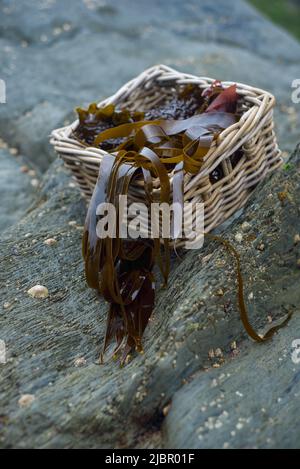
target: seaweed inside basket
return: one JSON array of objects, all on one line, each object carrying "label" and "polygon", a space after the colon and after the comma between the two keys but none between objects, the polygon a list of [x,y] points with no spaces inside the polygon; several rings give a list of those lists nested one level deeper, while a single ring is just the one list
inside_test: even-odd
[{"label": "seaweed inside basket", "polygon": [[[197,85],[187,85],[181,88],[172,98],[167,100],[158,106],[144,111],[132,111],[128,108],[122,106],[118,107],[110,104],[101,108],[97,107],[96,103],[92,103],[87,109],[77,108],[79,120],[79,124],[74,132],[75,138],[87,145],[93,145],[97,136],[104,131],[127,123],[133,123],[142,121],[167,120],[182,120],[187,119],[205,112],[212,106],[214,101],[224,90],[221,82],[215,81],[208,89],[203,92]],[[131,149],[130,142],[127,137],[114,137],[101,142],[98,146],[105,151],[112,152],[127,141],[127,149]],[[213,185],[224,177],[224,173],[221,165],[211,171],[210,180]],[[231,103],[227,102],[225,106],[227,112],[236,113],[237,107],[237,101],[233,99]],[[242,152],[237,150],[230,158],[233,167],[236,165],[242,156]],[[231,88],[232,93],[233,95],[233,88]]]},{"label": "seaweed inside basket", "polygon": [[[74,133],[75,137],[89,145],[92,145],[96,136],[103,131],[116,126],[126,123],[131,123],[143,120],[152,121],[156,119],[185,119],[205,110],[209,103],[210,99],[202,96],[202,92],[199,87],[188,85],[181,91],[172,98],[160,105],[148,110],[134,111],[122,106],[118,107],[110,104],[99,109],[94,102],[85,110],[77,107],[77,111],[79,118],[79,124]],[[120,144],[125,139],[119,138],[106,140],[99,145],[103,150],[111,150]]]}]

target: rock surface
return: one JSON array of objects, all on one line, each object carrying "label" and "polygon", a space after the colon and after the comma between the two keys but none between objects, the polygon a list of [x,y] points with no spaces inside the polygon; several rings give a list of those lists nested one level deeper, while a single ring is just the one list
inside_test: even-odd
[{"label": "rock surface", "polygon": [[[34,193],[36,192],[38,183],[37,175],[37,171],[28,166],[28,161],[20,155],[16,157],[5,148],[0,149],[0,165],[1,169],[0,176],[0,198],[1,202],[0,215],[0,232],[17,222],[22,218],[34,198]],[[14,148],[9,151],[15,150]]]},{"label": "rock surface", "polygon": [[[300,390],[300,364],[292,362],[292,342],[300,337],[299,305],[300,301],[300,271],[296,263],[300,256],[300,244],[294,244],[294,236],[300,233],[299,203],[300,189],[300,154],[299,149],[291,161],[290,170],[282,170],[257,190],[241,217],[232,224],[225,235],[233,242],[246,221],[251,226],[239,248],[242,254],[244,275],[247,282],[246,293],[253,322],[257,328],[266,327],[269,317],[274,321],[290,310],[295,313],[291,321],[270,343],[260,345],[252,343],[245,335],[237,311],[233,263],[220,248],[210,243],[197,255],[191,251],[173,265],[169,288],[159,290],[154,320],[148,327],[144,341],[145,355],[136,356],[123,370],[115,363],[97,364],[105,326],[106,307],[85,284],[82,268],[80,241],[85,208],[77,191],[68,185],[69,177],[57,162],[47,174],[40,196],[29,214],[20,223],[4,233],[2,240],[1,267],[1,339],[6,341],[8,362],[1,366],[1,444],[5,447],[174,447],[299,447],[299,430],[297,418]],[[33,299],[26,292],[37,283],[49,288],[49,298]],[[35,396],[30,405],[19,407],[18,402],[23,395]],[[44,245],[44,239],[57,238],[57,243],[51,246]],[[282,203],[277,196],[283,190],[287,195]],[[165,420],[163,411],[171,402],[171,408]],[[237,351],[231,352],[232,341],[237,341]],[[211,350],[219,349],[212,358]]]},{"label": "rock surface", "polygon": [[[300,49],[297,42],[262,18],[242,1],[198,2],[148,2],[145,16],[145,2],[74,0],[70,9],[67,1],[18,2],[1,0],[0,5],[2,26],[0,35],[1,75],[7,82],[7,105],[0,104],[1,137],[8,142],[8,148],[1,150],[1,187],[1,203],[0,338],[6,345],[7,364],[0,364],[0,447],[70,448],[123,447],[186,448],[267,448],[299,448],[300,431],[297,419],[300,391],[300,365],[293,350],[294,341],[300,338],[299,306],[300,302],[299,279],[300,243],[294,242],[300,231],[299,203],[300,191],[300,149],[295,152],[289,164],[258,188],[240,217],[227,226],[224,235],[240,249],[250,314],[255,328],[264,329],[290,311],[294,313],[290,323],[268,343],[262,345],[251,342],[243,330],[236,305],[234,263],[220,247],[210,241],[199,254],[190,251],[174,262],[169,287],[158,291],[155,314],[145,333],[145,355],[139,355],[122,370],[112,361],[99,366],[98,359],[104,333],[107,307],[85,284],[81,255],[81,238],[86,206],[60,161],[55,161],[45,175],[40,188],[32,188],[32,176],[19,172],[23,163],[46,170],[54,156],[47,142],[49,132],[70,117],[70,109],[111,93],[125,81],[149,65],[160,62],[199,74],[248,82],[274,91],[279,101],[277,121],[282,148],[292,149],[297,139],[298,107],[290,102],[291,81],[297,77]],[[36,285],[42,285],[50,291],[48,298],[31,298],[27,291]],[[16,147],[27,159],[9,154],[10,147]],[[50,237],[58,242],[44,244]]]}]

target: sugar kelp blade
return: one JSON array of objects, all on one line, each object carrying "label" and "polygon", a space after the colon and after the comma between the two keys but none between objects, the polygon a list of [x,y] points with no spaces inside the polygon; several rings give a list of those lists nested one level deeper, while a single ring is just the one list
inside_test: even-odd
[{"label": "sugar kelp blade", "polygon": [[[123,137],[128,137],[132,134],[146,127],[146,134],[143,142],[140,132],[138,136],[137,148],[143,146],[150,133],[151,138],[155,135],[156,137],[165,135],[169,136],[178,134],[185,131],[189,128],[195,126],[199,126],[208,128],[212,126],[217,126],[224,129],[236,122],[236,117],[232,113],[218,111],[216,112],[212,111],[205,113],[199,114],[187,119],[179,120],[166,120],[142,121],[131,123],[123,124],[116,127],[105,130],[96,137],[94,141],[94,146],[98,146],[103,142],[107,140]],[[160,128],[155,131],[156,125]]]},{"label": "sugar kelp blade", "polygon": [[[134,347],[141,351],[142,336],[153,310],[155,293],[154,277],[151,271],[153,266],[151,251],[153,248],[149,243],[148,246],[142,248],[140,252],[140,257],[130,261],[121,259],[118,269],[118,281],[122,298],[126,321],[124,321],[124,315],[120,303],[111,303],[103,353],[112,339],[115,339],[117,345],[114,354],[118,349],[123,350],[123,360]],[[133,248],[138,244],[142,245],[143,241],[131,241]]]},{"label": "sugar kelp blade", "polygon": [[89,205],[85,223],[82,246],[84,261],[85,259],[85,273],[87,282],[90,287],[95,289],[99,289],[99,278],[98,274],[101,267],[101,257],[103,254],[102,247],[102,240],[99,239],[96,232],[97,226],[97,216],[96,212],[98,206],[106,201],[109,188],[109,181],[114,161],[111,155],[104,155],[100,166],[98,178],[95,186],[91,200]]},{"label": "sugar kelp blade", "polygon": [[119,195],[128,191],[128,187],[131,179],[134,175],[137,169],[132,165],[126,164],[121,157],[118,158],[114,157],[114,162],[109,181],[109,185],[107,197],[107,202],[113,204],[116,212],[116,224],[115,237],[107,236],[103,240],[104,257],[105,259],[101,273],[100,291],[107,301],[119,303],[122,307],[122,299],[120,292],[116,270],[116,261],[118,260],[120,251],[121,243],[119,229],[117,221],[119,213]]},{"label": "sugar kelp blade", "polygon": [[[108,237],[103,241],[104,249],[104,261],[102,270],[100,274],[100,290],[105,299],[111,303],[104,347],[104,352],[110,340],[114,337],[117,343],[116,350],[122,347],[124,337],[126,341],[125,348],[129,354],[130,346],[133,342],[139,349],[141,341],[139,330],[145,330],[139,326],[138,330],[136,324],[145,324],[141,315],[144,308],[151,314],[154,298],[150,308],[149,295],[143,284],[150,274],[153,266],[154,257],[152,253],[153,245],[146,241],[141,249],[136,241],[132,241],[134,248],[129,251],[123,260],[122,256],[126,250],[122,248],[124,241],[119,239],[113,240]],[[129,184],[131,179],[139,168],[123,162],[124,152],[114,159],[105,200],[112,202],[118,207],[117,195],[128,192]],[[147,300],[147,306],[143,302],[143,298]],[[139,292],[143,289],[142,298]],[[117,245],[116,251],[112,248]],[[129,261],[128,256],[134,260]],[[161,164],[161,170],[165,169]],[[149,255],[145,255],[148,250]],[[139,317],[138,321],[135,316]]]},{"label": "sugar kelp blade", "polygon": [[[170,182],[167,170],[159,158],[154,151],[147,147],[144,147],[140,152],[138,156],[138,161],[143,162],[143,158],[145,158],[151,162],[152,167],[160,181],[160,203],[165,203],[170,204]],[[158,260],[159,266],[161,271],[166,285],[168,278],[170,270],[170,254],[169,239],[163,239],[164,247],[164,261],[162,258],[159,244]],[[140,157],[142,158],[140,161]]]},{"label": "sugar kelp blade", "polygon": [[[171,223],[171,234],[172,238],[176,241],[181,235],[183,223],[183,218],[184,196],[184,166],[182,161],[175,166],[174,173],[172,184],[173,202],[175,208],[173,216]],[[176,208],[179,207],[179,209]]]}]

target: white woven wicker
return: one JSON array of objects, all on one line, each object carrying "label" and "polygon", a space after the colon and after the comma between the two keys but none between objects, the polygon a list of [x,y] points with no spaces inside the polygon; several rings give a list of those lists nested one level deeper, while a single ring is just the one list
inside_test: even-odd
[{"label": "white woven wicker", "polygon": [[[208,232],[224,221],[245,204],[255,186],[269,173],[279,167],[282,161],[273,128],[273,109],[275,102],[274,97],[266,91],[243,84],[237,83],[237,92],[241,98],[239,108],[240,120],[222,132],[213,144],[204,159],[203,165],[199,173],[195,175],[186,174],[184,181],[184,202],[204,202],[205,212],[205,231]],[[99,107],[109,103],[135,110],[146,110],[169,99],[184,85],[193,83],[205,90],[215,79],[204,77],[199,77],[176,71],[164,65],[157,65],[146,70],[123,86],[113,95],[99,103]],[[67,167],[71,170],[85,197],[90,198],[95,184],[104,151],[94,147],[85,147],[71,135],[78,124],[76,120],[73,124],[53,131],[51,137],[51,142],[58,153],[63,159]],[[135,181],[129,192],[130,197],[135,200],[144,200],[143,181]],[[211,183],[210,174],[220,164],[225,176],[216,183]],[[242,156],[237,165],[233,168],[229,157],[238,150],[242,150]],[[228,87],[236,82],[222,82],[223,86]],[[154,186],[159,192],[159,180],[155,180]]]}]

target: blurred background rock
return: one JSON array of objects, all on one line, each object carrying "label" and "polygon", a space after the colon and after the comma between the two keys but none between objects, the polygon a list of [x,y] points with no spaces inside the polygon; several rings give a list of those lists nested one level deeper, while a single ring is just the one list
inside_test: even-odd
[{"label": "blurred background rock", "polygon": [[283,27],[300,40],[300,0],[250,0],[250,3],[256,7],[259,10],[265,14],[273,21],[279,25]]}]

